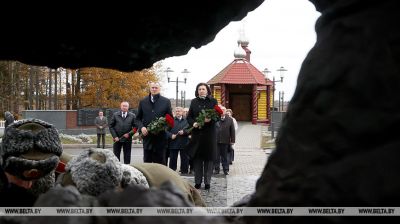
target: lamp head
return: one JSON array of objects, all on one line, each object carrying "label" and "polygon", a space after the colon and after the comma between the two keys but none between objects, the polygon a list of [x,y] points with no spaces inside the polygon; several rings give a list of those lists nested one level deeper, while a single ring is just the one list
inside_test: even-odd
[{"label": "lamp head", "polygon": [[186,84],[188,72],[189,73],[191,72],[189,70],[185,68],[182,72],[184,76],[184,83]]},{"label": "lamp head", "polygon": [[167,79],[169,83],[170,81],[169,73],[174,71],[169,67],[166,67],[168,68],[164,71],[167,73]]},{"label": "lamp head", "polygon": [[281,82],[283,82],[284,74],[285,71],[286,73],[287,69],[286,69],[282,66],[276,71],[279,71],[280,73],[280,78]]}]

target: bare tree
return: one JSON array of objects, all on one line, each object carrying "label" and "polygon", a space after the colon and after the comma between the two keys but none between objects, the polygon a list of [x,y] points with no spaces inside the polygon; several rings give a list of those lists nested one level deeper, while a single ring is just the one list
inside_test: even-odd
[{"label": "bare tree", "polygon": [[70,89],[71,87],[70,88],[69,76],[69,72],[72,70],[67,69],[66,72],[66,110],[70,110],[71,109],[70,104]]},{"label": "bare tree", "polygon": [[48,92],[47,90],[48,96],[48,109],[51,110],[52,108],[52,69],[48,68]]},{"label": "bare tree", "polygon": [[32,109],[33,107],[33,103],[34,87],[33,83],[34,79],[34,66],[29,66],[29,90],[27,91],[28,97],[28,109]]},{"label": "bare tree", "polygon": [[54,69],[54,100],[53,104],[54,106],[54,110],[58,110],[58,106],[57,91],[57,81],[58,83],[57,77],[58,73],[58,69]]},{"label": "bare tree", "polygon": [[35,86],[35,108],[36,110],[40,110],[41,109],[40,104],[40,89],[39,76],[38,72],[39,74],[39,69],[36,67],[34,67]]}]

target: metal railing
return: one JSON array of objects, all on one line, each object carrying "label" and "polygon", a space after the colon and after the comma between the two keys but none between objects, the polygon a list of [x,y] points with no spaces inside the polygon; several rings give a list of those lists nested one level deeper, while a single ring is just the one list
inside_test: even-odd
[{"label": "metal railing", "polygon": [[[5,120],[0,120],[0,128],[4,128],[5,126]],[[15,122],[19,121],[17,120],[13,121]]]}]

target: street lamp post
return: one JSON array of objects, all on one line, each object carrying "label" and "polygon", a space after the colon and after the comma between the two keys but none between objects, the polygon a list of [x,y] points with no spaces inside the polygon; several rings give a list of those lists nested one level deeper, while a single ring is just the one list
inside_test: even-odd
[{"label": "street lamp post", "polygon": [[186,91],[181,91],[181,107],[185,107],[185,102],[186,100],[185,96],[186,98]]},{"label": "street lamp post", "polygon": [[167,77],[168,83],[173,82],[177,83],[176,84],[176,102],[175,106],[176,108],[178,106],[178,102],[179,98],[178,99],[179,87],[179,83],[184,83],[186,84],[187,79],[186,77],[188,73],[191,73],[186,69],[185,68],[182,72],[184,75],[184,80],[182,81],[179,80],[179,76],[177,76],[175,81],[170,80],[169,73],[169,72],[173,72],[173,71],[169,66],[166,71],[167,73]]},{"label": "street lamp post", "polygon": [[[275,84],[276,82],[280,82],[283,83],[284,73],[286,71],[287,71],[282,65],[277,71],[281,72],[280,73],[280,80],[275,80],[275,76],[273,76],[272,85],[273,83],[272,88],[273,93],[272,98],[272,105],[274,111],[275,109],[275,96],[274,98],[275,92]],[[271,71],[269,71],[266,67],[263,71],[263,73],[264,73],[266,77],[268,77],[268,73],[271,73]]]},{"label": "street lamp post", "polygon": [[[275,80],[275,76],[273,76],[272,85],[272,89],[273,93],[272,98],[272,107],[274,111],[275,109],[275,84],[276,82],[280,82],[283,83],[284,73],[286,71],[287,71],[282,65],[277,71],[281,72],[280,73],[280,80]],[[272,113],[270,114],[271,124],[271,129],[272,129],[271,133],[271,137],[274,138],[274,133],[275,129],[273,120],[271,115]],[[263,72],[267,78],[268,77],[268,73],[272,73],[266,67],[263,71]],[[281,96],[279,96],[279,101],[281,98]],[[279,104],[279,111],[281,106]],[[282,97],[283,99],[283,96]]]},{"label": "street lamp post", "polygon": [[[280,80],[275,81],[275,77],[273,77],[273,82],[274,82],[273,86],[273,90],[275,93],[275,82],[279,82],[283,83],[284,73],[284,72],[288,71],[282,66],[278,69],[276,70],[280,72]],[[279,104],[279,109],[277,110],[280,110],[280,106]],[[281,100],[280,97],[279,100]],[[274,96],[274,93],[273,94]],[[274,105],[274,102],[273,103]]]},{"label": "street lamp post", "polygon": [[278,113],[281,109],[281,91],[279,91],[279,92],[278,96],[279,94],[278,99]]}]

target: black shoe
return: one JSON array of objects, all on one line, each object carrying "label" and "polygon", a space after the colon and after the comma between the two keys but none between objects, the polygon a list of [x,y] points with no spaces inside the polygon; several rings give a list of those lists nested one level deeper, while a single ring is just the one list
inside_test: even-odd
[{"label": "black shoe", "polygon": [[97,148],[100,148],[100,146],[97,146]]},{"label": "black shoe", "polygon": [[210,188],[210,184],[205,184],[205,190],[209,190]]},{"label": "black shoe", "polygon": [[221,172],[216,170],[215,169],[214,174],[219,174]]},{"label": "black shoe", "polygon": [[224,171],[225,176],[226,175],[229,175],[229,171]]},{"label": "black shoe", "polygon": [[202,184],[195,184],[195,186],[193,186],[197,189],[200,189],[201,185]]}]

